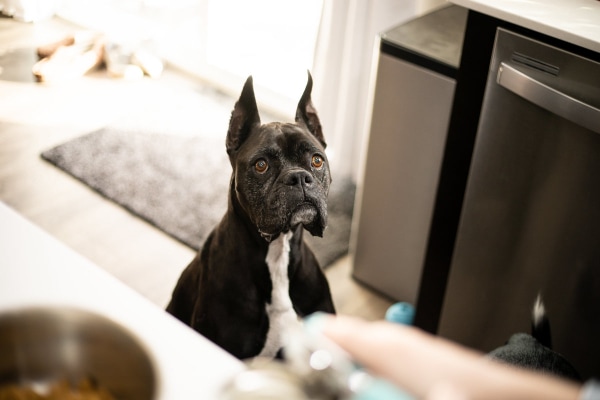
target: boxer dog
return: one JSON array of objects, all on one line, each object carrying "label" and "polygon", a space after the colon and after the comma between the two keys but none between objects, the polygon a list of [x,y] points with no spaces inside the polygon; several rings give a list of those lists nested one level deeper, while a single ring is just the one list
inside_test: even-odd
[{"label": "boxer dog", "polygon": [[226,148],[232,168],[227,211],[221,221],[212,231],[198,254],[182,273],[174,290],[167,311],[171,314],[235,356],[241,359],[257,356],[276,357],[285,344],[284,331],[290,324],[297,324],[299,318],[317,311],[335,313],[328,283],[314,255],[303,240],[304,230],[321,237],[327,224],[327,197],[331,180],[325,149],[326,145],[319,118],[311,100],[312,78],[308,72],[308,82],[298,104],[294,123],[274,122],[261,125],[254,93],[252,77],[248,78],[232,112],[226,139]]}]

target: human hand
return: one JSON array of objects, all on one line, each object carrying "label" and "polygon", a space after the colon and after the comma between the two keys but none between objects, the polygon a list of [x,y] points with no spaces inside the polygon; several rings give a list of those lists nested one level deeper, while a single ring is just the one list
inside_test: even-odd
[{"label": "human hand", "polygon": [[577,399],[581,387],[572,382],[518,369],[489,360],[479,353],[439,337],[434,336],[412,327],[388,323],[383,321],[369,322],[350,317],[340,316],[320,315],[309,322],[314,325],[318,325],[320,331],[363,366],[374,374],[390,381],[419,398],[432,399],[545,399]]}]

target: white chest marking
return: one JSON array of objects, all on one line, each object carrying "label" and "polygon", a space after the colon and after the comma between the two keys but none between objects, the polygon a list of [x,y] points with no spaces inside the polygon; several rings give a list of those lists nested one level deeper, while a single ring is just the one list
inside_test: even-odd
[{"label": "white chest marking", "polygon": [[270,357],[274,357],[279,350],[285,345],[285,331],[290,328],[291,324],[299,324],[298,317],[293,308],[292,302],[289,296],[289,284],[288,271],[290,247],[289,242],[293,232],[289,232],[281,235],[274,241],[270,243],[266,258],[266,262],[268,266],[272,284],[271,303],[266,303],[266,310],[269,320],[269,328],[264,346],[259,356]]}]

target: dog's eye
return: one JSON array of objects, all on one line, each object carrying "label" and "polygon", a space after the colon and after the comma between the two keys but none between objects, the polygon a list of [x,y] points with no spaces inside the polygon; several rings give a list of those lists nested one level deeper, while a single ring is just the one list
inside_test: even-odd
[{"label": "dog's eye", "polygon": [[319,155],[313,155],[311,162],[311,164],[314,168],[319,169],[323,168],[324,162],[323,158]]},{"label": "dog's eye", "polygon": [[266,160],[262,159],[259,159],[255,164],[255,170],[259,173],[261,174],[266,172],[268,168],[268,164]]}]

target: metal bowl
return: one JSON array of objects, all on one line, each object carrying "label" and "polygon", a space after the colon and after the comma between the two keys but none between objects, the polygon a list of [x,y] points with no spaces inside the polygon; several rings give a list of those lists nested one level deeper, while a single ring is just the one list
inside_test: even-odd
[{"label": "metal bowl", "polygon": [[73,385],[90,378],[118,400],[150,400],[155,398],[157,382],[154,366],[147,352],[136,338],[123,327],[108,319],[96,314],[73,308],[30,308],[0,314],[0,385],[14,383],[26,386],[45,385],[58,381],[66,381]]}]

